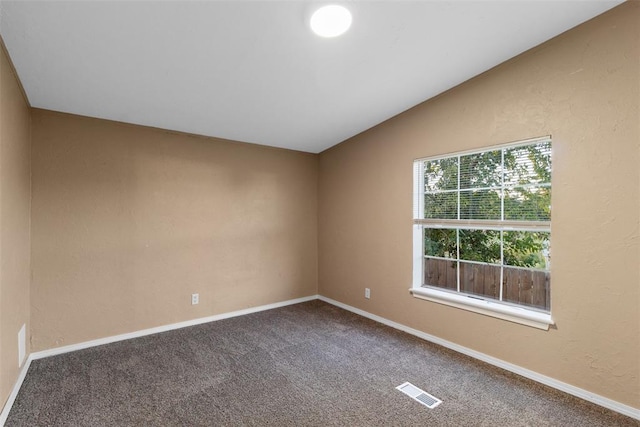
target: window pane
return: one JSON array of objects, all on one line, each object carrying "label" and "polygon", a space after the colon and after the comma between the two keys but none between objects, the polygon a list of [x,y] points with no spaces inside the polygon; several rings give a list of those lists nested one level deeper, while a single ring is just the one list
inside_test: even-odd
[{"label": "window pane", "polygon": [[501,190],[469,190],[460,192],[460,218],[463,219],[497,220],[501,219]]},{"label": "window pane", "polygon": [[500,252],[500,232],[493,230],[460,230],[460,259],[464,260],[500,264],[501,259]]},{"label": "window pane", "polygon": [[425,228],[424,232],[425,248],[425,256],[432,256],[457,259],[456,229],[447,229]]},{"label": "window pane", "polygon": [[460,291],[466,293],[495,299],[499,299],[500,295],[500,266],[485,264],[477,264],[460,262]]},{"label": "window pane", "polygon": [[[414,265],[416,269],[421,267],[422,285],[435,287],[546,311],[550,310],[550,232],[532,230],[540,229],[518,221],[548,223],[551,219],[551,201],[552,145],[550,139],[539,139],[526,145],[497,147],[478,153],[456,154],[446,158],[414,161],[414,201],[418,201],[419,214],[424,213],[415,224],[422,224],[423,247],[414,246],[415,251],[423,250],[422,262]],[[433,226],[450,228],[428,228]]]},{"label": "window pane", "polygon": [[425,218],[448,219],[457,219],[457,192],[449,192],[447,193],[425,194]]},{"label": "window pane", "polygon": [[539,271],[528,269],[512,267],[504,267],[503,276],[504,289],[503,290],[503,300],[509,302],[517,304],[541,309],[546,311],[550,311],[550,275],[548,271]]},{"label": "window pane", "polygon": [[455,290],[457,290],[457,262],[455,261],[433,259],[429,258],[425,258],[424,263],[424,285]]},{"label": "window pane", "polygon": [[513,188],[505,188],[504,214],[506,220],[550,221],[551,213],[551,188],[547,187],[517,187]]},{"label": "window pane", "polygon": [[500,149],[495,151],[491,151],[462,156],[460,159],[460,188],[464,189],[486,187],[501,187],[502,183],[502,155]]},{"label": "window pane", "polygon": [[521,147],[517,147],[504,150],[505,176],[505,186],[513,186],[530,184],[551,183],[551,141],[545,141],[537,144]]},{"label": "window pane", "polygon": [[546,232],[516,231],[506,231],[503,233],[504,245],[503,250],[504,264],[519,267],[526,267],[549,270],[550,265],[550,233]]},{"label": "window pane", "polygon": [[425,190],[426,192],[435,191],[457,189],[457,178],[458,170],[457,157],[453,157],[443,159],[427,161],[424,164]]}]

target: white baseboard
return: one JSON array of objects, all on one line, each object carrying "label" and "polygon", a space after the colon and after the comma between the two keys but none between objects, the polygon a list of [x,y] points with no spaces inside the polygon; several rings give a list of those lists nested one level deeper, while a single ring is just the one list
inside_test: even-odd
[{"label": "white baseboard", "polygon": [[0,427],[3,426],[25,378],[32,361],[38,359],[115,342],[182,328],[225,319],[272,309],[318,299],[346,310],[442,346],[533,380],[635,419],[640,420],[640,409],[635,408],[571,385],[516,365],[423,332],[320,295],[310,296],[216,315],[143,330],[94,340],[52,349],[31,353],[22,368],[20,374],[0,415]]},{"label": "white baseboard", "polygon": [[0,413],[0,426],[4,426],[5,423],[8,417],[9,413],[23,383],[31,363],[32,359],[29,355],[26,360],[22,367],[18,377],[10,394],[5,404],[3,409]]},{"label": "white baseboard", "polygon": [[506,370],[567,393],[635,419],[640,420],[640,409],[629,406],[541,374],[471,349],[409,327],[359,309],[323,296],[317,297],[323,301],[367,318],[426,340]]},{"label": "white baseboard", "polygon": [[0,415],[0,427],[4,426],[4,424],[25,378],[31,362],[35,360],[65,353],[111,343],[144,336],[192,326],[235,317],[268,310],[309,301],[318,299],[318,295],[312,295],[310,296],[274,303],[235,311],[191,320],[137,331],[98,339],[56,348],[31,353],[28,357],[26,362],[23,366],[19,376],[6,403]]},{"label": "white baseboard", "polygon": [[98,339],[37,352],[31,354],[31,358],[34,360],[92,347],[149,335],[168,331],[197,325],[221,320],[291,305],[318,299],[318,295],[313,295],[305,297],[234,311],[192,320],[161,326],[142,330]]}]

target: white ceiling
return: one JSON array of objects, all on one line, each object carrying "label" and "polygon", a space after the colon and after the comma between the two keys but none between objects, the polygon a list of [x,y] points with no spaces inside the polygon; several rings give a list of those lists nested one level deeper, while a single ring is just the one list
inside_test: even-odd
[{"label": "white ceiling", "polygon": [[323,3],[308,1],[0,1],[0,31],[33,107],[316,153],[334,145],[460,83],[619,4],[622,0],[400,1],[336,1],[352,10],[354,24],[344,36],[327,40],[314,35],[307,26],[312,11]]}]

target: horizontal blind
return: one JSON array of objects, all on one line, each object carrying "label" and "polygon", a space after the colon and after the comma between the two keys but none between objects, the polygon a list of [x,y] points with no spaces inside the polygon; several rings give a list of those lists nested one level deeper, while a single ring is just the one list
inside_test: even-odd
[{"label": "horizontal blind", "polygon": [[509,220],[549,221],[551,216],[551,140],[545,140],[537,143],[525,146],[504,149],[504,219]]},{"label": "horizontal blind", "polygon": [[520,224],[525,227],[536,227],[536,223],[547,228],[551,215],[551,139],[546,137],[514,145],[446,157],[420,159],[414,162],[414,223],[426,223],[442,221],[458,221],[462,224],[482,224],[489,221],[494,228],[498,224]]}]

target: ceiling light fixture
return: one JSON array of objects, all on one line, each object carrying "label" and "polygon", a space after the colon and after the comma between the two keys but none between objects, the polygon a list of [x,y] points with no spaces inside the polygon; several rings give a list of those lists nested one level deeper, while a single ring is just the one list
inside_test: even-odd
[{"label": "ceiling light fixture", "polygon": [[328,5],[322,7],[315,11],[310,20],[310,25],[313,31],[319,36],[329,38],[339,36],[348,30],[352,21],[351,13],[345,7],[337,5]]}]

